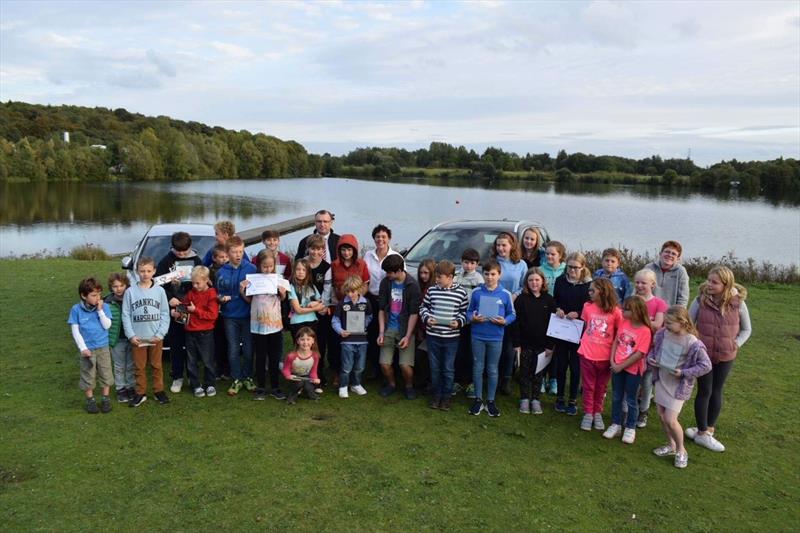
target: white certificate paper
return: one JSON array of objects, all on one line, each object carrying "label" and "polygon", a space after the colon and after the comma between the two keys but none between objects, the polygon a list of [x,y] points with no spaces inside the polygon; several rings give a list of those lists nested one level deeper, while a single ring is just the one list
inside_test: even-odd
[{"label": "white certificate paper", "polygon": [[250,283],[246,290],[246,295],[249,296],[263,294],[277,294],[278,280],[278,276],[275,274],[247,274],[246,278]]},{"label": "white certificate paper", "polygon": [[550,355],[547,355],[547,352],[544,351],[538,354],[537,365],[535,372],[536,375],[541,372],[549,365],[552,358],[552,351]]},{"label": "white certificate paper", "polygon": [[501,309],[503,305],[503,300],[495,296],[481,296],[479,300],[479,305],[478,314],[488,319],[503,316]]},{"label": "white certificate paper", "polygon": [[547,336],[579,344],[584,324],[583,320],[577,319],[572,320],[565,318],[560,318],[555,314],[551,314],[547,331]]},{"label": "white certificate paper", "polygon": [[365,312],[361,311],[348,311],[346,315],[346,326],[345,330],[350,333],[359,334],[365,333]]}]

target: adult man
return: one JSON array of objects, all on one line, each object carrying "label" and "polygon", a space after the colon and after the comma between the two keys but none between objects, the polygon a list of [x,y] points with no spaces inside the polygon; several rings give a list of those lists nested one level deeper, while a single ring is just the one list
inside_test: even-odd
[{"label": "adult man", "polygon": [[[322,258],[330,264],[337,258],[337,249],[340,236],[332,231],[332,223],[334,218],[334,214],[327,210],[322,209],[315,213],[315,229],[314,233],[324,238],[326,242],[325,254]],[[309,236],[305,236],[299,243],[296,258],[304,258],[307,254],[307,249],[306,242]]]}]

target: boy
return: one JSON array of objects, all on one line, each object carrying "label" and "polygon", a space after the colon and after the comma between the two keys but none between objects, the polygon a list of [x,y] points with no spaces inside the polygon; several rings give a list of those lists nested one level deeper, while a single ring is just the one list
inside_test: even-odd
[{"label": "boy", "polygon": [[[188,372],[191,388],[195,397],[201,398],[205,396],[212,397],[216,395],[215,380],[214,343],[214,326],[219,314],[219,307],[216,290],[210,287],[209,269],[203,265],[194,267],[191,274],[192,289],[187,293],[182,302],[189,314],[189,319],[185,325],[186,333],[186,348],[188,359]],[[202,363],[205,369],[204,374],[204,387],[200,386],[198,360]]]},{"label": "boy", "polygon": [[126,403],[135,396],[135,378],[132,348],[122,329],[122,307],[124,295],[130,284],[128,276],[123,273],[116,272],[109,275],[108,281],[111,292],[104,300],[111,307],[111,326],[108,332],[109,336],[109,341],[114,371],[114,378],[118,402]]},{"label": "boy", "polygon": [[602,263],[603,267],[595,272],[593,277],[594,279],[603,278],[609,279],[613,286],[617,295],[620,306],[624,299],[633,294],[633,287],[625,273],[620,269],[621,259],[621,253],[615,248],[607,248],[602,253]]},{"label": "boy", "polygon": [[[81,301],[72,307],[67,321],[70,325],[73,338],[80,352],[80,378],[79,385],[86,397],[86,410],[88,414],[108,413],[112,410],[109,396],[110,386],[114,384],[111,362],[108,331],[112,323],[110,306],[104,303],[101,296],[102,286],[93,278],[86,278],[79,283],[78,291]],[[98,375],[102,392],[101,405],[99,409],[93,394]]]},{"label": "boy", "polygon": [[377,343],[380,348],[380,366],[387,383],[380,391],[381,396],[388,397],[396,391],[396,384],[394,371],[392,366],[395,348],[399,348],[399,365],[405,384],[405,398],[410,401],[417,397],[413,385],[413,372],[415,352],[415,343],[414,332],[418,318],[421,295],[421,290],[416,280],[404,270],[404,260],[402,256],[394,254],[385,257],[380,268],[387,274],[381,281],[379,287],[378,334]]},{"label": "boy", "polygon": [[431,372],[432,396],[429,407],[446,411],[450,410],[454,376],[454,362],[458,348],[460,334],[459,330],[466,324],[466,311],[468,304],[467,291],[459,285],[454,283],[455,267],[451,261],[441,260],[435,268],[436,284],[430,287],[424,295],[420,309],[420,318],[426,325],[426,335]]},{"label": "boy", "polygon": [[185,330],[181,315],[176,309],[191,287],[190,273],[192,268],[203,263],[192,248],[192,238],[187,232],[175,232],[171,238],[171,249],[158,264],[155,275],[159,276],[178,269],[182,269],[187,272],[181,279],[170,282],[163,286],[171,309],[170,314],[175,320],[171,321],[166,340],[170,349],[171,373],[173,380],[170,390],[174,393],[179,393],[182,389],[186,358],[185,343]]},{"label": "boy", "polygon": [[[467,323],[460,331],[459,345],[455,365],[455,386],[464,388],[467,398],[475,399],[474,387],[472,381],[471,325]],[[480,259],[479,252],[471,247],[462,252],[461,262],[462,268],[460,273],[456,275],[454,281],[467,291],[467,296],[469,301],[475,288],[484,283],[484,277],[476,270]]]},{"label": "boy", "polygon": [[[234,236],[236,232],[234,223],[226,220],[224,221],[220,221],[214,224],[215,236],[217,244],[225,246],[229,238]],[[214,248],[211,248],[206,254],[203,259],[201,264],[207,267],[211,266],[213,262],[213,252]],[[249,262],[249,259],[246,253],[243,256],[244,260]]]},{"label": "boy", "polygon": [[669,305],[679,305],[686,307],[689,300],[689,276],[684,266],[680,263],[682,255],[682,247],[680,243],[672,239],[662,244],[659,259],[645,266],[656,274],[656,286],[654,294],[665,301]]},{"label": "boy", "polygon": [[[311,268],[312,282],[321,296],[321,301],[325,306],[325,310],[318,312],[317,335],[317,343],[320,357],[319,368],[320,387],[324,387],[326,383],[326,378],[324,370],[324,364],[327,351],[328,339],[332,336],[330,306],[331,308],[332,282],[331,264],[323,259],[326,248],[325,240],[321,235],[313,234],[306,238],[308,254],[307,258]],[[338,374],[340,365],[338,360],[334,361],[329,358],[328,362],[332,372]],[[318,387],[317,394],[321,393],[322,389]]]},{"label": "boy", "polygon": [[241,238],[234,235],[227,240],[226,247],[229,262],[221,267],[217,275],[217,289],[228,347],[228,356],[233,382],[226,393],[231,396],[236,396],[243,386],[249,391],[255,390],[256,386],[252,377],[253,357],[250,327],[250,305],[241,295],[241,283],[246,279],[246,275],[256,273],[256,268],[250,261],[244,261],[244,244]]},{"label": "boy", "polygon": [[[348,398],[348,384],[351,391],[361,396],[368,394],[360,382],[364,370],[366,359],[367,342],[366,329],[371,321],[373,313],[371,305],[363,295],[366,284],[363,279],[358,276],[350,276],[343,282],[342,289],[345,295],[337,306],[332,319],[332,328],[341,338],[341,369],[338,381],[340,398]],[[352,314],[359,314],[364,317],[358,332],[348,328],[348,318]],[[340,259],[342,247],[340,243],[339,252]],[[350,378],[351,370],[353,374],[352,381]]]},{"label": "boy", "polygon": [[[227,341],[225,336],[224,323],[222,316],[219,314],[215,323],[214,333],[215,367],[217,379],[224,380],[230,379],[230,371],[227,348]],[[217,244],[212,249],[212,264],[209,268],[209,273],[211,284],[216,284],[217,273],[222,266],[228,262],[228,257],[225,245]]]},{"label": "boy", "polygon": [[[270,230],[266,230],[262,232],[261,238],[265,249],[272,251],[277,256],[278,262],[276,266],[276,272],[287,280],[291,280],[291,260],[289,256],[279,250],[280,242],[280,234],[278,231]],[[257,267],[259,266],[256,264],[257,258],[257,253],[250,261]]]},{"label": "boy", "polygon": [[163,339],[166,335],[170,324],[169,304],[164,289],[154,284],[153,279],[155,272],[155,261],[149,257],[141,257],[136,265],[140,281],[126,291],[123,298],[122,321],[125,334],[132,345],[136,382],[136,392],[133,399],[129,401],[129,407],[138,407],[147,400],[146,391],[147,386],[146,365],[150,365],[155,396],[161,405],[169,403],[169,399],[164,392],[162,361]]}]

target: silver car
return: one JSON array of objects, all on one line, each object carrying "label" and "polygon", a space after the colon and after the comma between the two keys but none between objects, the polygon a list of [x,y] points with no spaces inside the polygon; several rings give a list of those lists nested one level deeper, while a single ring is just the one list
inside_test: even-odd
[{"label": "silver car", "polygon": [[173,233],[181,231],[189,233],[192,238],[192,247],[199,257],[203,258],[209,249],[213,247],[216,243],[214,227],[210,224],[170,223],[172,224],[157,224],[152,226],[137,245],[130,255],[124,257],[121,261],[122,268],[127,270],[132,284],[138,282],[138,277],[135,266],[141,257],[152,257],[157,264],[169,251],[171,247],[171,237]]}]

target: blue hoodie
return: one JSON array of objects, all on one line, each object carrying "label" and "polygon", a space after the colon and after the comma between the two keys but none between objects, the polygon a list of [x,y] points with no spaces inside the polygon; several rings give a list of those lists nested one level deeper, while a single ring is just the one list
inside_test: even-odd
[{"label": "blue hoodie", "polygon": [[594,273],[593,279],[599,279],[604,278],[610,280],[617,294],[619,303],[621,306],[625,298],[631,296],[633,293],[633,287],[625,273],[620,268],[610,274],[602,268]]},{"label": "blue hoodie", "polygon": [[231,300],[229,302],[222,304],[220,313],[223,318],[245,318],[249,320],[250,316],[250,304],[241,297],[240,290],[240,283],[246,279],[246,275],[256,273],[256,268],[251,262],[243,260],[238,267],[234,267],[229,263],[222,266],[217,273],[216,280],[216,286],[218,297],[230,296]]},{"label": "blue hoodie", "polygon": [[467,312],[467,319],[472,322],[471,333],[472,337],[478,340],[490,342],[502,342],[505,329],[504,325],[499,325],[489,321],[481,322],[473,321],[473,315],[478,312],[480,305],[480,301],[482,297],[491,297],[498,298],[506,322],[506,326],[514,322],[516,316],[511,293],[499,285],[493,290],[488,290],[484,284],[475,289],[472,294]]}]

